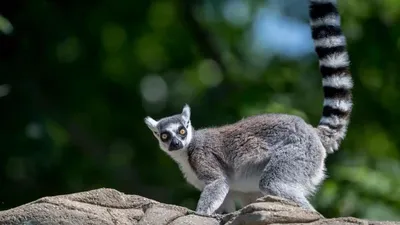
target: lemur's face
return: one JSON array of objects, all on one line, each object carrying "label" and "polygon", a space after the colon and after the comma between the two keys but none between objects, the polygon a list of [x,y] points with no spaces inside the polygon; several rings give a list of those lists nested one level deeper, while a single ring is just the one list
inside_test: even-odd
[{"label": "lemur's face", "polygon": [[192,138],[192,129],[190,121],[190,109],[188,105],[185,105],[181,114],[176,115],[164,118],[156,121],[150,117],[146,117],[145,120],[146,125],[147,125],[159,142],[160,148],[168,153],[179,150],[186,149],[190,142]]}]

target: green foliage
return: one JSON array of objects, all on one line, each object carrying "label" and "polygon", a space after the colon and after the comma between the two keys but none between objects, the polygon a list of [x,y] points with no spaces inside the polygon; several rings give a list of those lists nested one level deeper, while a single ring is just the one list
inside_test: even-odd
[{"label": "green foliage", "polygon": [[[0,99],[1,109],[0,162],[0,209],[7,209],[47,195],[62,194],[102,187],[116,188],[127,193],[138,194],[161,201],[195,208],[199,193],[186,184],[175,163],[159,150],[156,141],[142,121],[147,114],[157,118],[179,112],[184,103],[192,105],[192,119],[195,127],[226,124],[257,113],[269,112],[292,113],[315,125],[321,116],[322,96],[321,81],[315,55],[305,57],[295,61],[270,55],[265,58],[250,51],[249,34],[250,21],[255,18],[256,9],[264,5],[263,1],[249,1],[250,20],[239,24],[232,24],[223,19],[222,1],[206,1],[192,10],[190,1],[178,0],[134,1],[123,0],[113,1],[104,0],[95,3],[91,1],[28,1],[22,6],[10,8],[0,19],[0,39]],[[339,151],[328,158],[328,178],[313,200],[316,207],[327,217],[350,215],[363,218],[400,220],[400,154],[400,134],[399,77],[400,65],[397,61],[400,47],[400,4],[397,0],[366,1],[358,0],[346,1],[339,1],[343,17],[343,27],[348,39],[355,85],[355,107],[347,138]],[[259,58],[262,64],[251,62],[252,58]],[[212,8],[213,19],[206,17]]]}]

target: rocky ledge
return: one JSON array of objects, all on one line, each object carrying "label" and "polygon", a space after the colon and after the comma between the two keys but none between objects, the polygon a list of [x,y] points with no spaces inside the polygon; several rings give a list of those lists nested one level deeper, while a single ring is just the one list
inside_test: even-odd
[{"label": "rocky ledge", "polygon": [[128,195],[112,189],[103,188],[90,191],[42,198],[32,202],[15,208],[0,212],[0,224],[19,225],[37,225],[42,224],[51,225],[55,224],[72,225],[88,224],[105,225],[131,225],[133,224],[142,225],[216,225],[220,224],[227,225],[252,224],[256,225],[267,224],[310,224],[314,225],[325,224],[349,225],[360,224],[370,224],[381,225],[400,224],[400,222],[380,222],[370,221],[349,217],[335,218],[327,219],[318,214],[301,209],[295,204],[286,200],[270,196],[264,197],[234,213],[223,215],[210,217],[197,215],[193,211],[186,208],[162,203],[136,195]]}]

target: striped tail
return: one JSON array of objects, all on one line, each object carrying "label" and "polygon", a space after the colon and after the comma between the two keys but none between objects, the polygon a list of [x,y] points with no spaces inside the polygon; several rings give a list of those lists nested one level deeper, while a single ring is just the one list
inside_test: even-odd
[{"label": "striped tail", "polygon": [[324,100],[322,117],[317,128],[321,140],[328,153],[332,153],[339,148],[341,141],[345,138],[352,108],[352,96],[351,91],[353,87],[353,83],[349,66],[350,65],[348,53],[346,47],[346,39],[341,30],[340,17],[337,6],[337,0],[310,0],[310,4],[309,13],[312,32],[312,37],[314,41],[315,49],[319,59],[319,65],[323,79],[322,79],[324,94]]}]

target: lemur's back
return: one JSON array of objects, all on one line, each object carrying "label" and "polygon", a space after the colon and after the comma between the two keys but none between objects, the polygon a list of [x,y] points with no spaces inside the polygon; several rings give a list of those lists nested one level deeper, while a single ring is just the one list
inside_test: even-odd
[{"label": "lemur's back", "polygon": [[313,140],[318,142],[319,139],[316,132],[315,128],[308,124],[301,118],[297,116],[284,114],[262,114],[245,118],[235,123],[219,127],[202,129],[197,131],[199,135],[213,136],[217,136],[219,137],[203,140],[211,144],[220,145],[228,154],[239,149],[246,152],[258,149],[271,152],[276,146],[297,142],[295,141],[307,139],[307,136],[313,135]]}]

